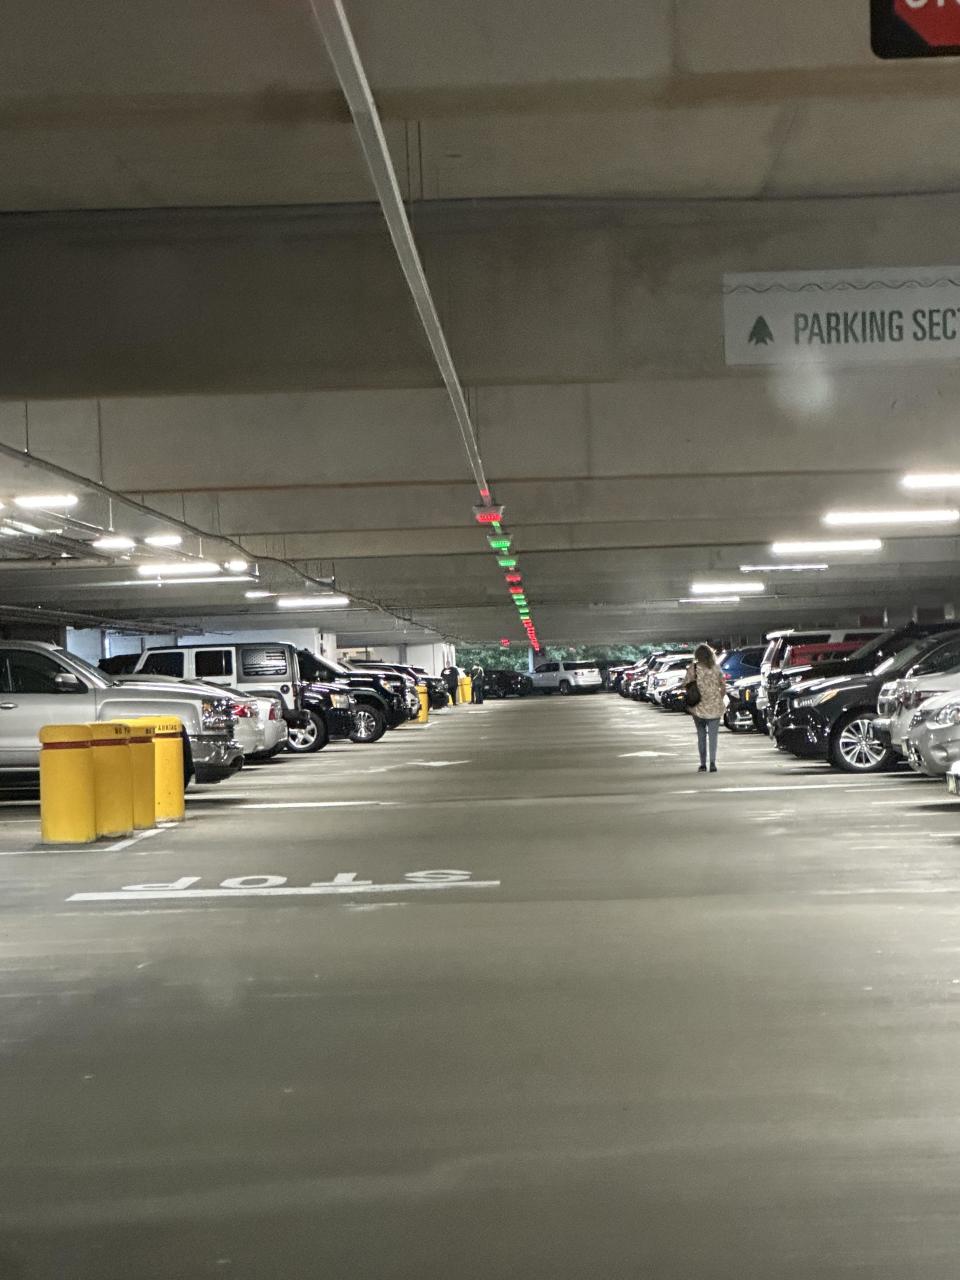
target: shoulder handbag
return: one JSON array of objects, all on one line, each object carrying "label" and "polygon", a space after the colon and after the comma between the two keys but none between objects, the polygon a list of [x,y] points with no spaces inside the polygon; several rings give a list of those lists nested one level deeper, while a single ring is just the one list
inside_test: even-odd
[{"label": "shoulder handbag", "polygon": [[702,695],[696,680],[696,675],[693,681],[686,685],[684,696],[684,704],[687,709],[692,709],[700,704]]}]

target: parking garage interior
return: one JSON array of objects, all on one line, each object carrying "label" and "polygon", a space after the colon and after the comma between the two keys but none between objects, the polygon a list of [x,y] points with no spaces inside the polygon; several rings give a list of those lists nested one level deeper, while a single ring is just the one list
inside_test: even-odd
[{"label": "parking garage interior", "polygon": [[[960,316],[957,13],[924,0],[641,0],[507,0],[235,1],[6,0],[0,59],[0,1068],[0,1280],[520,1276],[943,1280],[956,1274],[957,853],[960,848],[960,578]],[[176,713],[186,814],[74,838],[60,773],[38,774],[62,742],[46,728]],[[699,644],[755,664],[727,670],[716,773],[700,773],[687,668]],[[173,669],[155,654],[222,655]]]}]

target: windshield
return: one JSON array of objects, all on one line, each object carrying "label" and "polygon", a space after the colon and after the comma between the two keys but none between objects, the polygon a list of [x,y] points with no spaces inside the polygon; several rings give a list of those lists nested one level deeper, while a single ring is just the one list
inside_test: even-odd
[{"label": "windshield", "polygon": [[872,671],[873,676],[885,675],[895,667],[899,669],[905,666],[909,666],[912,661],[930,646],[929,637],[922,640],[915,640],[884,658]]},{"label": "windshield", "polygon": [[94,667],[78,656],[65,650],[61,650],[70,661],[72,665],[84,675],[91,679],[96,686],[102,688],[119,686],[120,682],[113,679],[106,675],[103,670]]},{"label": "windshield", "polygon": [[898,651],[897,645],[901,647],[906,641],[907,637],[894,638],[889,632],[870,640],[850,655],[850,660],[857,660],[865,658],[875,653],[881,658],[892,654]]}]

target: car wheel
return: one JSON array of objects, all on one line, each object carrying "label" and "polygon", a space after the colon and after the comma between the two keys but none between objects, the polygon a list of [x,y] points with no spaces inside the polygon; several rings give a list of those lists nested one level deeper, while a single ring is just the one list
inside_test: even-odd
[{"label": "car wheel", "polygon": [[290,726],[288,732],[287,751],[296,754],[308,754],[316,752],[326,746],[329,740],[329,735],[325,722],[313,712],[308,712],[306,722],[300,726]]},{"label": "car wheel", "polygon": [[357,743],[373,743],[383,737],[386,730],[386,721],[382,713],[375,707],[360,704],[355,710],[355,729],[350,741]]},{"label": "car wheel", "polygon": [[829,757],[832,764],[843,771],[855,773],[868,773],[879,772],[888,768],[894,758],[892,750],[870,737],[870,725],[875,717],[867,711],[851,711],[841,719],[831,738]]},{"label": "car wheel", "polygon": [[559,685],[559,692],[563,695],[569,695],[571,692],[571,686],[568,680],[562,680]]}]

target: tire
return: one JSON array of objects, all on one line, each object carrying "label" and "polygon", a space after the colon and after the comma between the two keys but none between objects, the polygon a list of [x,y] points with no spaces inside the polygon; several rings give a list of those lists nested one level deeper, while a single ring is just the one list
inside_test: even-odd
[{"label": "tire", "polygon": [[875,717],[870,711],[854,710],[844,715],[838,723],[831,737],[828,757],[833,766],[847,773],[874,773],[886,770],[894,760],[893,748],[885,747],[868,736],[869,727]]},{"label": "tire", "polygon": [[184,789],[186,790],[189,786],[194,774],[194,770],[191,747],[188,735],[185,730],[181,730],[182,741],[183,745],[183,759]]},{"label": "tire", "polygon": [[299,727],[291,726],[288,731],[288,737],[286,748],[289,753],[302,755],[314,753],[327,745],[329,738],[327,727],[323,719],[312,712],[308,712],[306,725]]},{"label": "tire", "polygon": [[383,714],[378,708],[365,704],[359,704],[355,711],[356,727],[350,739],[353,743],[369,744],[377,741],[384,736],[386,729],[386,720]]},{"label": "tire", "polygon": [[559,685],[559,693],[566,696],[571,694],[571,686],[568,680],[562,680]]}]

